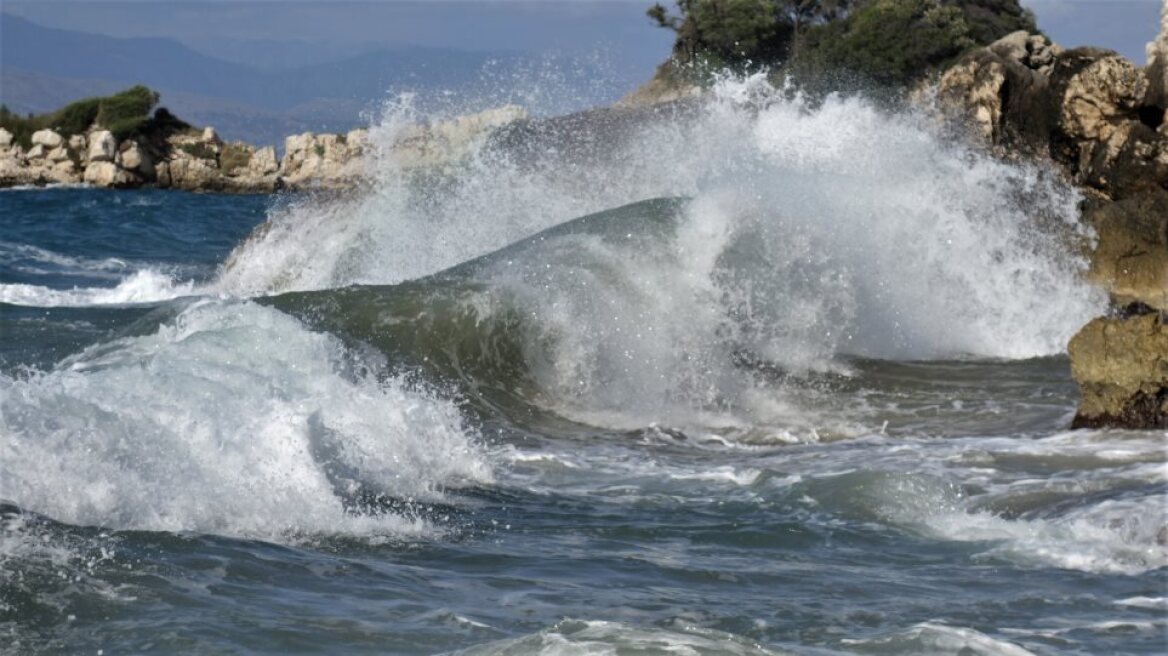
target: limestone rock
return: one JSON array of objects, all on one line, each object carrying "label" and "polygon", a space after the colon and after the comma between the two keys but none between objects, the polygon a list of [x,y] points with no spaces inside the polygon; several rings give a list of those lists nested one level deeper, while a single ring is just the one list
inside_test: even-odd
[{"label": "limestone rock", "polygon": [[340,188],[352,186],[365,176],[363,156],[364,152],[361,144],[350,144],[346,135],[306,133],[289,136],[285,141],[285,154],[280,166],[281,177],[293,187],[305,187]]},{"label": "limestone rock", "polygon": [[55,162],[49,167],[45,173],[45,177],[54,182],[70,184],[77,183],[82,181],[75,163],[70,159],[67,158],[63,160]]},{"label": "limestone rock", "polygon": [[61,135],[52,130],[46,129],[34,131],[31,137],[31,142],[34,146],[39,145],[43,146],[47,151],[61,146],[64,141]]},{"label": "limestone rock", "polygon": [[279,163],[276,158],[275,148],[268,146],[259,149],[254,152],[248,163],[248,170],[251,175],[256,176],[264,176],[274,174],[279,170]]},{"label": "limestone rock", "polygon": [[71,136],[68,143],[69,148],[74,151],[81,152],[85,151],[87,146],[86,136],[82,134],[76,134]]},{"label": "limestone rock", "polygon": [[1131,317],[1097,318],[1089,323],[1072,338],[1069,347],[1073,376],[1080,386],[1081,402],[1072,427],[1078,428],[1107,426],[1136,429],[1168,429],[1168,328],[1161,313],[1150,313]]},{"label": "limestone rock", "polygon": [[136,186],[140,181],[133,175],[109,161],[92,161],[85,169],[82,180],[87,183],[103,187],[121,187]]},{"label": "limestone rock", "polygon": [[94,131],[89,137],[88,142],[89,143],[87,160],[92,163],[97,162],[113,162],[117,152],[117,143],[111,132],[104,130]]},{"label": "limestone rock", "polygon": [[70,160],[68,149],[63,146],[59,146],[47,152],[45,156],[49,161],[54,163],[54,164]]},{"label": "limestone rock", "polygon": [[937,97],[945,113],[965,123],[973,136],[987,146],[1004,146],[1021,153],[1038,154],[1045,151],[1054,120],[1048,107],[1049,77],[1058,48],[1043,37],[1016,31],[987,47],[974,51],[944,72],[939,82]]},{"label": "limestone rock", "polygon": [[217,144],[221,143],[218,135],[214,128],[210,126],[206,126],[202,132],[201,138],[203,142],[210,144]]},{"label": "limestone rock", "polygon": [[191,157],[177,157],[157,166],[157,179],[159,186],[196,191],[219,191],[225,186],[219,171],[212,162],[204,159]]},{"label": "limestone rock", "polygon": [[1097,231],[1098,243],[1091,257],[1090,275],[1094,280],[1108,289],[1117,303],[1123,305],[1137,302],[1162,311],[1168,311],[1168,191],[1157,188],[1114,202],[1106,202],[1088,210],[1084,216]]},{"label": "limestone rock", "polygon": [[45,158],[46,154],[46,149],[44,145],[40,144],[36,144],[31,147],[26,155],[27,159],[32,160],[39,160]]},{"label": "limestone rock", "polygon": [[1116,54],[1097,54],[1088,49],[1076,54],[1079,58],[1092,60],[1068,77],[1062,91],[1060,119],[1060,129],[1072,139],[1107,143],[1110,150],[1117,151],[1119,145],[1113,145],[1115,132],[1126,130],[1131,122],[1138,119],[1138,110],[1146,90],[1146,80],[1131,62]]},{"label": "limestone rock", "polygon": [[14,186],[36,184],[38,181],[37,174],[14,154],[14,149],[4,153],[0,153],[0,186]]},{"label": "limestone rock", "polygon": [[369,146],[369,138],[367,129],[354,129],[345,134],[345,140],[349,147],[363,150]]},{"label": "limestone rock", "polygon": [[11,148],[14,139],[12,133],[5,129],[0,128],[0,150],[6,150]]},{"label": "limestone rock", "polygon": [[143,147],[136,141],[128,141],[123,144],[123,148],[118,155],[118,163],[125,169],[136,173],[148,179],[152,179],[155,174],[153,160]]}]

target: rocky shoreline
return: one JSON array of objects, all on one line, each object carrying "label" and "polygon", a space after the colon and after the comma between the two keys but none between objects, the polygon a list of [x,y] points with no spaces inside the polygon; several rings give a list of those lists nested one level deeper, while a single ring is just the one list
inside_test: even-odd
[{"label": "rocky shoreline", "polygon": [[1148,65],[1141,68],[1113,52],[1094,48],[1062,49],[1038,35],[1017,32],[968,55],[942,74],[936,92],[941,106],[987,146],[1002,156],[1038,158],[1052,163],[1085,193],[1081,217],[1095,229],[1097,240],[1090,254],[1089,277],[1111,294],[1111,312],[1088,323],[1068,344],[1073,374],[1081,389],[1081,403],[1072,426],[1168,429],[1168,135],[1168,7],[1157,40],[1148,45]]},{"label": "rocky shoreline", "polygon": [[118,189],[148,187],[222,193],[270,193],[281,190],[346,189],[362,185],[368,177],[367,164],[377,157],[392,156],[403,170],[452,164],[472,149],[471,145],[491,131],[528,116],[524,110],[515,106],[505,106],[446,121],[404,128],[388,151],[382,153],[371,143],[367,129],[356,129],[344,134],[305,133],[286,137],[282,157],[278,159],[275,148],[221,140],[214,128],[169,130],[161,134],[139,135],[119,140],[109,131],[96,124],[85,133],[65,137],[48,128],[33,133],[28,150],[16,143],[12,134],[0,127],[0,187],[81,184]]}]

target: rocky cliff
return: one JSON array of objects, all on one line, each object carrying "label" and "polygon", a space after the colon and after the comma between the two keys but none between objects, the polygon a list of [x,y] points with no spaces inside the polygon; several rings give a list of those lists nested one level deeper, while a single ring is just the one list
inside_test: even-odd
[{"label": "rocky cliff", "polygon": [[1042,36],[1018,32],[967,55],[940,77],[937,96],[946,112],[990,148],[1007,157],[1035,157],[1051,161],[1084,191],[1083,216],[1098,233],[1088,274],[1111,293],[1112,312],[1089,323],[1069,344],[1073,373],[1080,386],[1082,401],[1073,425],[1080,427],[1168,428],[1168,249],[1168,77],[1168,4],[1158,38],[1148,46],[1148,64],[1142,68],[1111,51],[1089,48],[1063,50]]},{"label": "rocky cliff", "polygon": [[522,108],[507,106],[440,122],[407,127],[384,149],[375,148],[364,128],[341,134],[317,134],[309,132],[285,138],[283,158],[277,159],[276,148],[222,141],[212,127],[199,130],[184,128],[119,140],[101,125],[93,125],[87,132],[66,138],[48,128],[33,134],[30,148],[23,148],[8,131],[0,128],[0,186],[63,184],[88,184],[101,187],[126,188],[149,186],[197,191],[240,193],[267,193],[282,189],[344,189],[361,185],[368,177],[372,158],[392,157],[403,170],[452,164],[468,153],[472,143],[500,127],[527,116]]}]

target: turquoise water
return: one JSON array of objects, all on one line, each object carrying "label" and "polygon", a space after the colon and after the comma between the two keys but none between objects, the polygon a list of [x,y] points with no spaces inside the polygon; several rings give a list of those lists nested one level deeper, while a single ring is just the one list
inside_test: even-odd
[{"label": "turquoise water", "polygon": [[[581,163],[564,179],[564,149],[509,167],[505,152],[485,143],[480,165],[453,172],[444,184],[387,175],[377,191],[361,197],[230,197],[157,191],[23,190],[0,193],[0,647],[5,653],[946,654],[1163,653],[1168,639],[1164,434],[1067,430],[1077,394],[1059,343],[1098,302],[1074,274],[1059,228],[1034,229],[993,184],[1003,171],[919,137],[932,162],[914,171],[886,147],[887,166],[852,168],[846,194],[820,194],[821,177],[843,175],[820,145],[814,162],[796,139],[819,114],[774,115],[782,106],[739,114],[715,107],[718,125],[765,145],[769,120],[786,146],[726,174],[640,181],[614,156],[606,187]],[[696,139],[682,123],[651,124],[636,144],[660,154],[678,140],[677,166]],[[949,161],[960,176],[936,204],[928,198]],[[1057,219],[1067,206],[1055,195],[1030,198]],[[874,109],[844,105],[839,113],[878,122]],[[845,229],[850,216],[864,217],[865,230]]]}]

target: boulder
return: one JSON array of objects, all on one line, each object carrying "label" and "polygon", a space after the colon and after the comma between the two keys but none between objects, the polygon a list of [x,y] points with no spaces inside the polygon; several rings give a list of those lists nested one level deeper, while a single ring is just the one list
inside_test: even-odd
[{"label": "boulder", "polygon": [[14,138],[11,132],[0,127],[0,150],[6,150],[12,147]]},{"label": "boulder", "polygon": [[10,151],[6,153],[0,153],[0,186],[12,186],[37,184],[37,175],[29,167]]},{"label": "boulder", "polygon": [[39,160],[45,158],[46,154],[46,149],[44,145],[40,144],[36,144],[31,147],[25,157],[30,160]]},{"label": "boulder", "polygon": [[248,163],[248,170],[251,175],[256,176],[264,176],[274,174],[279,170],[279,163],[276,158],[275,148],[269,146],[258,149],[254,152]]},{"label": "boulder", "polygon": [[1113,427],[1136,429],[1168,429],[1168,331],[1163,314],[1155,312],[1127,317],[1100,317],[1090,322],[1073,337],[1068,348],[1071,360],[1072,373],[1080,388],[1081,402],[1072,426],[1076,428]]},{"label": "boulder", "polygon": [[78,170],[75,163],[69,158],[55,162],[48,169],[45,174],[48,179],[54,182],[72,184],[81,182],[81,178],[78,174]]},{"label": "boulder", "polygon": [[45,155],[46,159],[55,164],[66,161],[70,161],[69,153],[67,148],[63,146],[58,146],[50,151]]},{"label": "boulder", "polygon": [[153,178],[155,174],[153,160],[142,146],[137,141],[127,141],[118,156],[119,163],[125,169],[136,173],[148,179]]},{"label": "boulder", "polygon": [[350,144],[347,135],[329,134],[318,134],[307,132],[299,135],[293,135],[285,138],[285,154],[279,168],[282,179],[292,187],[344,188],[354,186],[365,174],[362,143]]},{"label": "boulder", "polygon": [[202,132],[201,138],[204,143],[213,144],[217,144],[221,143],[218,135],[214,128],[210,126],[206,126]]},{"label": "boulder", "polygon": [[984,48],[973,51],[943,73],[939,81],[937,97],[945,113],[966,124],[974,138],[987,146],[1005,147],[1012,152],[1031,155],[1044,154],[1049,150],[1049,137],[1055,120],[1049,107],[1049,78],[1058,47],[1041,37],[1023,32],[1016,32]]},{"label": "boulder", "polygon": [[85,135],[81,134],[75,134],[69,138],[68,146],[72,150],[79,152],[83,152],[86,150],[87,142]]},{"label": "boulder", "polygon": [[157,166],[157,181],[159,186],[196,191],[217,191],[222,189],[225,184],[219,171],[212,162],[203,159],[190,157],[177,157]]},{"label": "boulder", "polygon": [[112,134],[106,130],[99,130],[90,134],[88,140],[88,152],[87,159],[90,163],[101,162],[113,162],[117,153],[117,143]]},{"label": "boulder", "polygon": [[110,161],[91,161],[85,170],[82,178],[84,182],[103,187],[124,187],[135,186],[141,182],[138,178]]},{"label": "boulder", "polygon": [[50,150],[59,147],[64,143],[64,139],[57,132],[47,129],[42,129],[34,132],[31,137],[31,142],[34,146],[39,145],[44,146],[45,150]]},{"label": "boulder", "polygon": [[1084,213],[1084,217],[1094,228],[1098,236],[1097,244],[1091,257],[1090,276],[1109,291],[1117,304],[1124,305],[1139,303],[1161,311],[1168,311],[1168,190],[1155,188],[1115,202],[1099,202]]},{"label": "boulder", "polygon": [[1064,135],[1076,141],[1089,141],[1107,144],[1113,155],[1118,151],[1115,135],[1129,129],[1133,121],[1138,122],[1138,111],[1146,90],[1146,79],[1130,61],[1114,53],[1092,49],[1078,49],[1059,59],[1068,63],[1060,67],[1065,74],[1065,80],[1056,80],[1055,91],[1059,93],[1059,126]]},{"label": "boulder", "polygon": [[350,130],[345,136],[346,141],[350,148],[354,148],[363,150],[369,146],[369,137],[367,129],[360,128],[358,129]]}]

